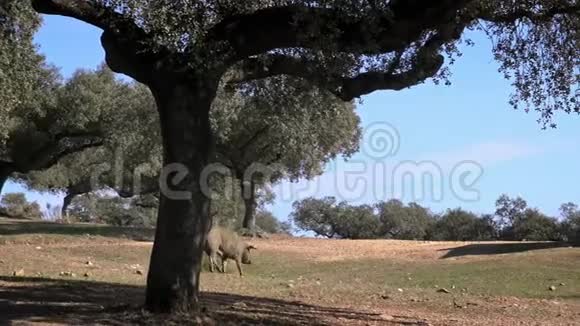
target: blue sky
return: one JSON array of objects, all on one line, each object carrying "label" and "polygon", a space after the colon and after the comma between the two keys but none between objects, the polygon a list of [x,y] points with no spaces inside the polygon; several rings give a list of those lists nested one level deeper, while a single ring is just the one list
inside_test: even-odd
[{"label": "blue sky", "polygon": [[[307,196],[332,196],[357,203],[369,203],[396,197],[406,201],[415,200],[437,212],[449,207],[459,206],[481,213],[493,211],[495,199],[502,193],[523,196],[531,206],[537,207],[549,214],[557,215],[559,204],[569,201],[580,202],[578,187],[580,183],[579,117],[562,114],[556,115],[557,129],[543,130],[537,122],[537,114],[515,111],[507,104],[511,88],[509,81],[504,80],[491,56],[489,41],[474,33],[475,47],[464,49],[464,55],[452,68],[452,86],[437,86],[430,82],[400,92],[386,91],[376,92],[363,98],[363,104],[357,107],[364,127],[381,128],[390,138],[387,150],[379,153],[390,153],[389,157],[377,159],[368,132],[361,145],[364,149],[346,163],[341,159],[331,162],[325,174],[311,181],[294,184],[284,183],[275,187],[279,200],[271,207],[276,216],[283,220],[290,214],[292,201]],[[45,17],[44,25],[38,34],[36,40],[49,62],[59,67],[64,76],[69,76],[77,68],[94,68],[105,59],[99,40],[99,30],[67,18]],[[42,194],[28,193],[29,198],[44,203],[57,201],[58,197]],[[419,164],[431,177],[434,182],[420,182]],[[18,185],[8,184],[4,192],[22,191]],[[349,183],[359,180],[358,190],[346,191]],[[415,177],[414,183],[404,177],[406,173]],[[421,199],[420,190],[426,193]]]}]

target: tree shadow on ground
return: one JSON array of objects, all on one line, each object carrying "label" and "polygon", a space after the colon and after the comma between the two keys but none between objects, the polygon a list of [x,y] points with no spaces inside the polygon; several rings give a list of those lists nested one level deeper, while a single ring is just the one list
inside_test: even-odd
[{"label": "tree shadow on ground", "polygon": [[[144,295],[144,288],[140,286],[71,280],[58,280],[42,278],[14,277],[0,277],[0,324],[19,322],[39,322],[44,323],[118,325],[166,325],[197,324],[201,320],[191,316],[154,316],[142,310],[140,301]],[[331,308],[290,301],[220,293],[202,293],[202,304],[205,315],[218,325],[331,325],[337,324],[372,325],[427,325],[424,321],[399,317],[395,320],[388,320],[379,314],[339,308]]]},{"label": "tree shadow on ground", "polygon": [[123,238],[135,240],[152,241],[154,234],[154,228],[124,227],[120,227],[104,225],[90,224],[61,224],[53,222],[39,221],[9,220],[3,218],[0,222],[0,235],[32,235],[36,234],[41,235],[56,235],[77,236],[81,235],[100,236],[118,238]]},{"label": "tree shadow on ground", "polygon": [[457,257],[475,255],[491,255],[515,253],[537,250],[558,248],[571,246],[571,244],[562,242],[523,242],[517,243],[486,243],[470,244],[459,247],[452,248],[440,249],[437,251],[449,251],[440,258],[443,259]]}]

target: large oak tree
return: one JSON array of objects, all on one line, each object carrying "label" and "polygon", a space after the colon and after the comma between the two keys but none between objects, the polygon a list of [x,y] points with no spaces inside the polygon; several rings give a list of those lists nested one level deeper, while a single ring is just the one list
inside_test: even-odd
[{"label": "large oak tree", "polygon": [[[82,151],[86,148],[100,145],[101,139],[99,131],[95,128],[81,128],[78,123],[84,120],[75,114],[75,122],[64,121],[63,114],[68,109],[73,109],[77,113],[83,108],[95,115],[98,111],[96,107],[80,108],[63,105],[65,85],[61,84],[61,78],[56,69],[46,64],[43,56],[38,53],[33,41],[34,34],[39,26],[40,20],[27,1],[5,0],[0,3],[0,120],[3,126],[0,131],[0,193],[6,181],[18,174],[49,168],[68,154]],[[76,94],[78,103],[86,100],[85,94]]]},{"label": "large oak tree", "polygon": [[[0,3],[0,104],[0,122],[5,126],[8,122],[7,116],[17,107],[25,105],[35,91],[35,86],[42,77],[44,65],[44,58],[38,54],[33,43],[34,35],[40,25],[40,20],[26,1],[6,0]],[[0,141],[5,142],[7,134],[7,128],[3,128],[0,132]]]},{"label": "large oak tree", "polygon": [[256,193],[259,187],[278,182],[284,178],[293,181],[304,178],[309,179],[323,172],[325,164],[340,155],[347,159],[358,150],[361,135],[360,122],[353,103],[341,101],[334,96],[315,87],[305,89],[290,78],[273,78],[250,94],[242,92],[233,93],[223,92],[218,93],[211,112],[211,118],[214,130],[218,162],[229,168],[234,179],[239,182],[239,191],[244,204],[244,216],[241,226],[253,234],[254,230],[257,205]]},{"label": "large oak tree", "polygon": [[177,179],[173,189],[191,193],[185,199],[162,194],[155,239],[147,281],[146,307],[153,311],[188,310],[197,306],[202,249],[210,224],[210,200],[200,188],[200,177],[214,150],[209,114],[220,80],[227,71],[235,67],[234,87],[251,87],[259,83],[246,82],[281,75],[297,77],[303,82],[319,86],[345,101],[379,90],[400,90],[423,82],[429,78],[445,78],[447,73],[445,56],[455,58],[462,34],[469,28],[483,28],[494,41],[494,53],[503,70],[515,82],[513,104],[538,109],[547,122],[555,110],[578,111],[577,74],[579,5],[576,0],[321,0],[317,1],[277,0],[240,1],[235,0],[33,0],[33,6],[40,13],[71,17],[103,29],[101,42],[105,50],[107,63],[114,71],[125,74],[149,86],[155,98],[159,112],[163,142],[164,164],[179,164],[190,170],[186,177]]},{"label": "large oak tree", "polygon": [[61,158],[54,164],[47,168],[19,174],[17,180],[32,190],[64,193],[62,216],[74,198],[79,195],[108,188],[116,191],[121,197],[131,197],[136,194],[155,193],[159,190],[158,179],[161,162],[161,151],[158,118],[156,114],[154,101],[147,87],[135,82],[128,83],[115,78],[114,73],[103,65],[93,71],[78,70],[62,89],[57,92],[58,103],[57,108],[49,111],[51,117],[58,120],[58,125],[73,126],[80,130],[95,130],[100,134],[98,145],[83,151],[77,151]]},{"label": "large oak tree", "polygon": [[[236,196],[242,199],[244,215],[241,226],[252,231],[255,223],[255,213],[258,206],[258,189],[284,178],[295,180],[321,174],[325,164],[338,155],[349,156],[357,150],[361,132],[354,104],[339,100],[315,87],[307,90],[295,87],[290,79],[269,80],[276,85],[268,92],[257,91],[251,94],[221,90],[213,104],[210,116],[216,140],[216,161],[228,168],[228,176],[219,182],[227,182],[230,175],[239,185],[234,189],[221,189],[222,199],[238,203]],[[142,194],[157,193],[161,155],[161,143],[158,118],[153,97],[146,87],[138,83],[127,83],[113,78],[112,72],[103,66],[95,71],[78,71],[61,93],[66,94],[65,111],[67,102],[80,103],[92,98],[102,105],[84,105],[66,118],[76,122],[79,115],[99,126],[103,135],[102,145],[66,156],[50,168],[19,175],[19,180],[31,190],[64,193],[62,215],[66,216],[66,210],[76,196],[108,188],[125,197]]]},{"label": "large oak tree", "polygon": [[0,190],[8,178],[17,178],[33,171],[41,171],[50,168],[69,155],[81,152],[86,149],[102,146],[106,137],[103,126],[109,124],[108,117],[121,103],[115,101],[115,93],[123,91],[121,85],[113,85],[114,75],[110,70],[101,70],[97,75],[79,71],[63,84],[60,76],[54,68],[44,67],[36,75],[32,90],[26,93],[14,109],[0,113],[0,119],[5,120],[4,138],[0,146]]}]

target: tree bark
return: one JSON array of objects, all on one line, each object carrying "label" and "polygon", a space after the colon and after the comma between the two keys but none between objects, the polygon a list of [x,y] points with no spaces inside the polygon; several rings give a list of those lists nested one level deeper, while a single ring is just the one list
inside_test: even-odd
[{"label": "tree bark", "polygon": [[63,199],[63,202],[61,210],[61,218],[67,217],[68,215],[67,210],[70,205],[72,202],[72,201],[77,195],[76,193],[68,192],[67,193]]},{"label": "tree bark", "polygon": [[245,207],[243,223],[243,227],[249,230],[253,234],[255,230],[255,213],[256,209],[255,188],[255,183],[252,181],[247,181],[245,182],[242,178],[241,185],[242,195]]},{"label": "tree bark", "polygon": [[[201,189],[200,182],[201,175],[208,162],[213,150],[213,142],[209,119],[209,111],[218,84],[211,81],[193,81],[190,80],[151,88],[156,100],[160,116],[164,153],[164,165],[167,170],[169,164],[187,169],[188,173],[182,179],[178,178],[179,173],[165,176],[162,172],[160,199],[156,232],[147,280],[146,307],[150,312],[165,313],[197,311],[198,307],[199,282],[204,242],[211,226],[210,209],[210,200]],[[188,193],[186,196],[176,195],[176,191]]]}]

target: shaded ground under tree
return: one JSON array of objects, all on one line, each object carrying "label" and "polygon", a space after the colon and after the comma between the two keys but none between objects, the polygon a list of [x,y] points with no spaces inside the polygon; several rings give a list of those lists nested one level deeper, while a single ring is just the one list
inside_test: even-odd
[{"label": "shaded ground under tree", "polygon": [[76,236],[98,236],[136,240],[143,241],[152,241],[155,231],[153,228],[136,227],[120,227],[98,224],[81,223],[73,224],[61,224],[52,222],[38,221],[31,222],[23,221],[16,221],[4,218],[0,218],[0,236],[37,235],[53,235]]},{"label": "shaded ground under tree", "polygon": [[570,246],[570,243],[560,242],[544,242],[516,243],[512,242],[510,243],[491,243],[469,244],[459,247],[441,249],[438,251],[448,251],[441,259],[456,257],[475,255],[492,255],[516,253],[537,250],[550,249]]},{"label": "shaded ground under tree", "polygon": [[[109,283],[86,281],[57,280],[45,278],[19,277],[0,277],[0,323],[27,322],[75,324],[123,325],[132,324],[140,325],[175,324],[208,322],[208,317],[193,319],[186,315],[175,315],[168,321],[166,316],[154,316],[141,310],[142,303],[134,300],[143,297],[144,287]],[[338,308],[331,308],[307,304],[299,302],[211,292],[206,292],[201,295],[202,309],[215,325],[334,325],[338,323],[352,325],[427,325],[424,321],[410,319],[406,317],[395,317],[391,320],[387,320],[379,314]]]}]

